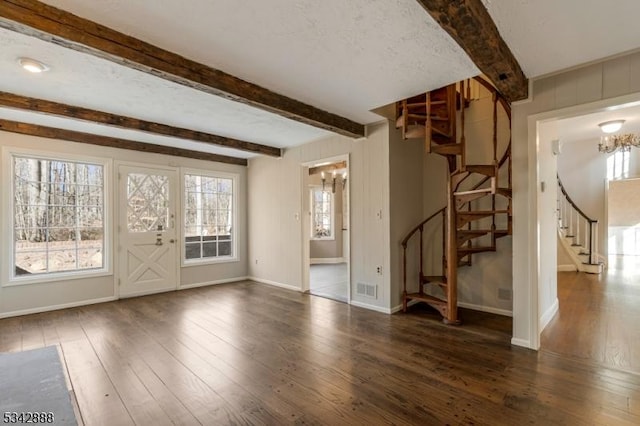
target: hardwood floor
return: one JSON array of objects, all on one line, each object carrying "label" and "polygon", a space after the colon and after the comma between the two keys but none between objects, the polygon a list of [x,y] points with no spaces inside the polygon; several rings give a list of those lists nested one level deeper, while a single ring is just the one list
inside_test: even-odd
[{"label": "hardwood floor", "polygon": [[523,424],[640,424],[640,376],[551,353],[530,351],[510,345],[509,319],[462,311],[465,327],[445,327],[429,309],[415,307],[410,314],[385,315],[325,299],[249,282],[243,282],[137,298],[61,311],[0,320],[0,351],[17,351],[49,345],[59,345],[84,425],[246,424],[370,424],[425,425],[458,424],[518,425]]},{"label": "hardwood floor", "polygon": [[640,256],[610,256],[609,267],[600,275],[571,272],[558,272],[558,286],[559,312],[549,324],[541,336],[541,346],[543,350],[613,368],[620,369],[640,374]]}]

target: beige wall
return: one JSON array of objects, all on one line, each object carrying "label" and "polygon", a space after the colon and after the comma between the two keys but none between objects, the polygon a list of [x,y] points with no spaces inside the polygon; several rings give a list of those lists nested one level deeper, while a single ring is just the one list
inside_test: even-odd
[{"label": "beige wall", "polygon": [[[297,290],[303,290],[303,269],[304,253],[303,220],[307,220],[303,192],[304,184],[303,163],[349,154],[350,217],[351,249],[351,287],[352,303],[390,312],[391,302],[389,264],[389,125],[385,122],[367,127],[367,137],[357,140],[336,135],[298,147],[286,150],[282,159],[258,158],[250,160],[248,169],[249,207],[249,275],[257,280]],[[356,294],[356,283],[373,284],[377,286],[377,298],[370,298]],[[382,273],[376,273],[379,266]]]},{"label": "beige wall", "polygon": [[512,131],[513,136],[514,220],[513,251],[513,301],[514,322],[512,343],[534,348],[539,346],[538,278],[547,273],[539,271],[539,258],[544,249],[538,240],[537,229],[542,225],[538,216],[538,150],[541,144],[551,143],[537,139],[537,122],[556,118],[582,114],[604,108],[614,102],[619,103],[640,98],[640,52],[627,55],[536,80],[532,85],[530,100],[514,105]]},{"label": "beige wall", "polygon": [[610,226],[622,226],[626,227],[633,226],[638,226],[640,223],[640,179],[626,179],[622,180],[612,181],[609,183],[608,206],[608,220]]},{"label": "beige wall", "polygon": [[[109,148],[35,137],[4,132],[0,132],[0,147],[14,147],[60,154],[87,155],[111,160],[116,163],[120,161],[133,162],[149,166],[160,165],[160,166],[185,167],[206,170],[239,173],[238,216],[239,222],[237,232],[239,261],[234,262],[185,267],[180,268],[179,278],[181,287],[243,278],[247,276],[247,238],[246,195],[247,175],[245,167],[219,163]],[[72,279],[52,282],[6,286],[8,278],[8,270],[0,270],[1,283],[0,290],[0,317],[23,312],[42,310],[52,306],[67,306],[87,303],[94,301],[117,298],[117,294],[114,287],[116,275],[112,274],[96,278]],[[7,240],[7,233],[12,231],[5,214],[0,230],[0,240],[4,244]],[[3,170],[0,185],[3,189],[10,187],[11,183],[3,181],[5,174]],[[111,184],[112,189],[117,188],[116,174],[114,166]],[[117,271],[117,257],[114,252],[113,260]],[[4,160],[0,167],[6,167]],[[113,199],[117,200],[114,190]],[[10,260],[2,264],[9,264]],[[181,223],[180,217],[177,223]]]},{"label": "beige wall", "polygon": [[[403,286],[402,251],[401,242],[408,233],[423,220],[423,197],[428,197],[423,188],[423,173],[424,143],[422,139],[402,140],[400,131],[391,124],[390,129],[389,147],[390,217],[390,234],[391,282],[392,306],[400,305]],[[407,253],[407,287],[409,292],[414,292],[418,290],[419,276],[419,236],[417,235],[409,243]]]}]

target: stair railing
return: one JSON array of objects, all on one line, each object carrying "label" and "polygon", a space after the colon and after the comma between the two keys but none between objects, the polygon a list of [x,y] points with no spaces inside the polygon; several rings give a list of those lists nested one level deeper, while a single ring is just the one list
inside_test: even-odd
[{"label": "stair railing", "polygon": [[565,236],[573,239],[573,245],[586,248],[588,256],[588,263],[593,265],[598,263],[597,247],[598,227],[598,220],[592,219],[583,212],[569,196],[559,177],[557,178],[558,190],[558,213],[559,225],[565,232]]},{"label": "stair railing", "polygon": [[427,223],[439,216],[442,217],[442,268],[443,274],[446,269],[447,262],[446,253],[446,219],[447,207],[443,207],[424,220],[409,232],[406,237],[402,240],[401,244],[403,249],[403,300],[406,302],[405,296],[407,295],[407,250],[408,244],[414,235],[419,234],[419,293],[423,295],[423,289],[422,280],[425,275],[424,272],[424,231]]}]

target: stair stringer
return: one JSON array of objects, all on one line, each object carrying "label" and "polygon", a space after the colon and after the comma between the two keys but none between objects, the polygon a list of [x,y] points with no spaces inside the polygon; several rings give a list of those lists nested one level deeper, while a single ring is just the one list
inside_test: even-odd
[{"label": "stair stringer", "polygon": [[[562,230],[558,229],[557,235],[558,241],[558,245],[571,261],[575,271],[583,272],[593,274],[599,274],[603,272],[605,266],[603,261],[596,264],[588,264],[588,254],[582,254],[587,252],[585,247],[573,245],[573,237],[569,237],[565,236]],[[569,270],[568,268],[564,268],[563,271]]]}]

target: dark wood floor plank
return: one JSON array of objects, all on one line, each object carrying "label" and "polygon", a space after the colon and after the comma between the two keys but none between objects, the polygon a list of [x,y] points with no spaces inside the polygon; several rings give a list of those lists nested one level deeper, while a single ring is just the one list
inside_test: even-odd
[{"label": "dark wood floor plank", "polygon": [[[326,418],[328,416],[338,419],[354,421],[366,420],[368,413],[362,413],[361,417],[353,417],[351,404],[345,410],[345,400],[339,401],[340,396],[347,400],[348,396],[340,395],[340,390],[334,387],[330,396],[323,394],[324,388],[316,386],[312,389],[308,388],[304,379],[296,380],[286,371],[295,368],[294,362],[290,360],[268,358],[265,353],[256,356],[251,350],[255,343],[247,341],[242,337],[242,341],[238,340],[234,342],[243,348],[233,347],[239,351],[244,350],[243,354],[247,356],[242,364],[244,368],[248,367],[255,371],[258,363],[264,369],[275,368],[280,376],[284,376],[291,380],[285,382],[277,379],[278,375],[267,372],[262,372],[261,377],[267,380],[271,385],[267,392],[285,395],[297,399],[298,403],[310,401],[310,405],[305,405],[305,412]],[[225,328],[220,328],[220,324],[208,322],[203,318],[193,324],[199,326],[205,331],[214,327],[221,331]],[[317,397],[331,398],[334,403],[330,412],[322,405],[323,400]],[[163,324],[158,331],[162,334],[162,330],[171,324]],[[202,340],[208,340],[219,336],[204,336]],[[165,311],[173,311],[172,306],[167,306]],[[157,317],[156,322],[162,322],[164,318]],[[290,365],[281,365],[283,360]],[[145,313],[152,315],[154,311],[149,311]],[[375,411],[375,406],[370,408]],[[238,357],[238,351],[234,356]]]},{"label": "dark wood floor plank", "polygon": [[69,374],[84,422],[88,425],[131,425],[135,424],[122,401],[118,392],[109,378],[100,361],[94,352],[89,342],[85,340],[76,340],[62,344],[62,348]]},{"label": "dark wood floor plank", "polygon": [[[634,296],[634,289],[611,289],[608,298],[590,296],[588,304],[604,314],[588,323],[589,329],[603,331],[604,337],[589,339],[589,333],[572,333],[555,326],[555,336],[584,346],[586,356],[573,346],[567,354],[545,349],[539,353],[511,346],[509,319],[463,311],[467,321],[461,328],[444,327],[430,309],[412,307],[411,313],[390,316],[311,296],[247,282],[243,282],[132,299],[0,321],[0,350],[14,350],[51,344],[60,345],[85,424],[319,424],[639,424],[640,376],[631,371],[636,353],[634,344],[625,344],[625,339],[635,338],[635,328],[611,331],[621,320],[609,302]],[[587,319],[578,305],[565,302],[563,314]],[[580,290],[580,282],[574,282],[573,291]],[[612,368],[624,364],[628,369]]]}]

